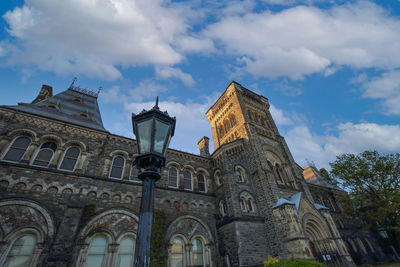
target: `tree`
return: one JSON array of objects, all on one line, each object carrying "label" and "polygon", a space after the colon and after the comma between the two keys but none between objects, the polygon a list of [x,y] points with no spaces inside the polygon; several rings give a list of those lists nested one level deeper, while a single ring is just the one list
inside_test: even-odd
[{"label": "tree", "polygon": [[365,151],[357,155],[351,154],[343,154],[337,157],[333,163],[330,163],[331,169],[330,175],[329,180],[349,192],[348,197],[344,198],[342,202],[345,213],[362,219],[368,224],[364,225],[369,228],[381,225],[389,229],[399,231],[400,229],[400,153],[380,155],[377,151]]},{"label": "tree", "polygon": [[151,240],[151,248],[150,255],[151,260],[150,267],[162,267],[167,266],[168,253],[165,239],[166,237],[166,215],[162,210],[154,211]]}]

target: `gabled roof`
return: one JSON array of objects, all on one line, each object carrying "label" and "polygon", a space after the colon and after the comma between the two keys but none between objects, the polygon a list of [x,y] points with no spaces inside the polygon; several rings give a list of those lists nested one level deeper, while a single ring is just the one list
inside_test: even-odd
[{"label": "gabled roof", "polygon": [[321,174],[321,172],[314,166],[310,165],[303,169],[303,175],[307,183],[316,185],[324,187],[342,191],[343,190],[336,186],[331,184],[324,179]]},{"label": "gabled roof", "polygon": [[302,195],[302,192],[299,192],[295,194],[290,197],[290,202],[291,200],[294,204],[295,202],[296,207],[296,211],[298,212],[299,208]]},{"label": "gabled roof", "polygon": [[67,90],[38,102],[28,103],[20,103],[17,105],[12,105],[2,106],[7,108],[41,116],[61,121],[86,127],[102,131],[106,131],[103,124],[97,100],[97,94],[87,90],[72,85]]},{"label": "gabled roof", "polygon": [[284,198],[279,198],[276,203],[272,206],[272,209],[274,209],[284,205],[295,205],[295,203]]},{"label": "gabled roof", "polygon": [[319,210],[323,210],[321,209],[328,210],[330,209],[325,206],[321,205],[317,203],[315,203],[313,204],[316,209]]}]

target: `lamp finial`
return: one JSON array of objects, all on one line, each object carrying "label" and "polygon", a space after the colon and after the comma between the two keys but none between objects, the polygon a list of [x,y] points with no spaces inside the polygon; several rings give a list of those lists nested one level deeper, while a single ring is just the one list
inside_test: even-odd
[{"label": "lamp finial", "polygon": [[156,100],[156,102],[154,107],[153,108],[153,109],[157,109],[158,110],[159,109],[158,104],[159,101],[159,97],[157,95]]}]

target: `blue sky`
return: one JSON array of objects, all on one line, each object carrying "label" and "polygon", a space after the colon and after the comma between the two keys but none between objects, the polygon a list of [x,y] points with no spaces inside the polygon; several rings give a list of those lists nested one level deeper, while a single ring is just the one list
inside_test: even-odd
[{"label": "blue sky", "polygon": [[103,87],[99,99],[104,125],[112,133],[132,137],[130,114],[152,106],[156,95],[160,95],[160,108],[177,117],[177,130],[170,147],[198,154],[197,142],[203,135],[211,137],[210,127],[204,113],[232,80],[268,98],[271,104],[271,111],[281,133],[285,137],[295,159],[301,166],[313,161],[319,167],[325,167],[340,153],[356,153],[369,149],[390,153],[400,151],[400,0],[376,1],[358,1],[298,0],[228,1],[98,0],[11,0],[0,2],[0,78],[1,105],[32,101],[43,84],[52,85],[56,94],[66,89],[74,77],[78,78],[77,84],[92,90]]}]

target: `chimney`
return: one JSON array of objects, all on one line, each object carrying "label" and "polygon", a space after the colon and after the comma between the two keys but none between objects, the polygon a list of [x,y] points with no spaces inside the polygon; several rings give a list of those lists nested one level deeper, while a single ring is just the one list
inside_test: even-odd
[{"label": "chimney", "polygon": [[49,98],[53,96],[53,88],[51,86],[43,84],[41,89],[37,97],[33,100],[32,104],[34,104],[38,102],[42,101]]},{"label": "chimney", "polygon": [[204,136],[199,140],[198,145],[200,152],[200,156],[206,157],[210,157],[209,148],[209,138],[205,136]]}]

